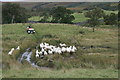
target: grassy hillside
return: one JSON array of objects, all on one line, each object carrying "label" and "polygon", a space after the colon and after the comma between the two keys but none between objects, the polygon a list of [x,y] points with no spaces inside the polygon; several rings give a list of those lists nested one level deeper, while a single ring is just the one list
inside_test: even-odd
[{"label": "grassy hillside", "polygon": [[[73,77],[80,78],[93,78],[97,77],[97,78],[118,77],[118,72],[117,68],[118,64],[118,37],[118,31],[117,26],[111,26],[101,25],[100,27],[96,28],[95,32],[92,32],[92,28],[90,28],[66,24],[56,24],[39,23],[35,24],[31,24],[37,32],[34,34],[27,34],[26,31],[26,26],[31,25],[29,24],[5,24],[2,26],[3,30],[3,56],[2,54],[4,67],[3,70],[3,77],[25,77],[30,78],[28,77],[33,77],[46,78],[44,77],[50,78],[54,78],[58,77],[63,78]],[[22,64],[17,61],[16,62],[16,58],[19,58],[25,50],[26,49],[30,47],[31,48],[32,48],[34,54],[35,47],[37,46],[39,42],[47,42],[49,43],[57,46],[60,42],[65,43],[68,45],[75,45],[78,49],[76,53],[72,55],[67,54],[66,52],[65,55],[50,55],[46,56],[46,58],[55,60],[54,61],[53,66],[55,67],[51,68],[47,67],[49,68],[38,69],[32,68],[26,61]],[[7,54],[12,47],[16,48],[19,44],[21,46],[21,50],[17,52],[14,52],[12,56],[8,56],[8,54]],[[47,65],[51,65],[45,60],[38,59],[38,60],[42,65],[43,63],[43,67]]]},{"label": "grassy hillside", "polygon": [[118,3],[116,2],[91,2],[93,3],[87,2],[38,2],[40,3],[36,2],[23,2],[25,3],[21,2],[19,4],[23,7],[24,7],[29,10],[31,10],[33,7],[33,9],[38,8],[52,8],[58,6],[63,6],[74,11],[82,10],[88,8],[92,7],[97,6],[101,8],[108,8],[108,7],[113,9],[116,8],[117,8]]}]

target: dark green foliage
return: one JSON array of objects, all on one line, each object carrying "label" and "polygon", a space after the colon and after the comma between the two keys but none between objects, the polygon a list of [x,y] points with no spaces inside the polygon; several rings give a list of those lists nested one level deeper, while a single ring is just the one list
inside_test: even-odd
[{"label": "dark green foliage", "polygon": [[119,0],[118,8],[119,12],[118,13],[118,26],[120,26],[120,2]]},{"label": "dark green foliage", "polygon": [[[96,6],[102,9],[107,10],[113,10],[111,11],[119,10],[117,8],[117,4],[116,6],[117,2],[102,2],[100,3],[88,3],[90,4],[94,4],[92,5],[91,5],[83,9],[84,10],[90,10],[94,9],[94,6]],[[111,5],[112,5],[112,6],[111,7]]]},{"label": "dark green foliage", "polygon": [[11,3],[4,3],[2,7],[2,15],[3,13],[2,17],[3,15],[2,19],[3,21],[1,22],[6,23],[22,23],[27,22],[29,16],[28,15],[26,12],[28,12],[24,9],[26,8],[19,7],[21,6],[19,4]]},{"label": "dark green foliage", "polygon": [[45,22],[43,23],[48,22],[48,20],[50,17],[50,16],[48,12],[44,12],[41,14],[42,20],[41,18],[40,22]]},{"label": "dark green foliage", "polygon": [[117,15],[114,13],[109,14],[111,15],[106,15],[104,16],[104,20],[105,24],[109,25],[113,25],[117,24]]},{"label": "dark green foliage", "polygon": [[78,11],[78,13],[84,13],[82,11]]},{"label": "dark green foliage", "polygon": [[93,33],[94,31],[94,27],[98,25],[99,24],[99,20],[102,16],[103,18],[104,13],[102,9],[95,7],[97,8],[93,8],[95,9],[89,11],[85,13],[85,17],[86,17],[90,18],[88,19],[88,23],[92,28],[93,26]]},{"label": "dark green foliage", "polygon": [[73,23],[71,22],[75,19],[73,15],[70,15],[74,13],[72,11],[67,9],[64,7],[59,6],[57,7],[52,8],[51,13],[50,13],[52,17],[52,21],[50,22],[59,23]]}]

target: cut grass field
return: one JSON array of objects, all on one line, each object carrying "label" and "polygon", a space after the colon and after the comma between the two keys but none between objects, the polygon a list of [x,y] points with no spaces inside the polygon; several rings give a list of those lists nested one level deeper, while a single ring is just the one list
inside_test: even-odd
[{"label": "cut grass field", "polygon": [[[8,71],[4,71],[8,74],[7,75],[3,74],[3,77],[8,78],[118,78],[118,70],[110,69],[78,69],[62,70],[57,70],[43,69],[27,68],[20,70],[13,69]],[[23,71],[24,69],[24,73]]]},{"label": "cut grass field", "polygon": [[[38,23],[34,24],[31,24],[37,33],[33,34],[27,34],[26,31],[26,26],[31,25],[29,24],[5,24],[2,26],[3,38],[3,56],[2,54],[4,67],[3,70],[3,78],[24,77],[31,78],[29,77],[44,78],[58,78],[56,77],[65,78],[113,78],[117,78],[118,76],[118,72],[117,68],[118,64],[118,31],[117,26],[110,26],[102,25],[96,28],[94,33],[93,31],[92,33],[92,28],[73,25],[67,24],[62,24],[42,23]],[[34,50],[36,49],[35,48],[38,44],[38,42],[47,42],[54,45],[58,45],[60,42],[65,43],[68,45],[75,45],[78,49],[76,53],[71,56],[69,55],[49,55],[45,57],[55,60],[54,61],[54,68],[42,69],[31,68],[31,67],[28,63],[23,64],[23,65],[16,61],[16,56],[8,56],[7,54],[12,47],[16,48],[19,44],[21,46],[21,50],[19,52],[15,52],[12,54],[18,54],[19,58],[23,52],[29,47],[30,47]],[[44,61],[40,63],[42,63],[47,64]]]}]

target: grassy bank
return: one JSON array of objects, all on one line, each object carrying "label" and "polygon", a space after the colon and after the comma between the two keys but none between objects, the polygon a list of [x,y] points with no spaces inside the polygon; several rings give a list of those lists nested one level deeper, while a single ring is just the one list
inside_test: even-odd
[{"label": "grassy bank", "polygon": [[4,77],[15,78],[23,78],[21,77],[28,78],[118,78],[118,71],[113,69],[114,70],[108,69],[78,69],[62,70],[58,70],[42,69],[35,69],[27,68],[23,70],[25,71],[24,72],[20,70],[12,69],[14,70],[6,71],[6,72],[8,75],[3,74]]},{"label": "grassy bank", "polygon": [[[41,77],[39,78],[46,77],[52,77],[50,78],[59,77],[65,77],[63,78],[70,77],[89,77],[87,78],[96,77],[117,77],[118,56],[118,33],[117,26],[112,26],[100,25],[102,26],[96,28],[94,33],[93,31],[92,33],[92,28],[85,27],[73,25],[65,24],[56,24],[39,23],[35,24],[31,24],[37,33],[33,34],[27,34],[26,31],[26,26],[30,25],[28,24],[5,24],[2,26],[3,30],[3,56],[2,54],[4,67],[3,72],[4,77]],[[75,45],[78,49],[76,53],[72,55],[67,54],[66,52],[65,55],[50,55],[46,56],[46,58],[55,60],[54,61],[53,66],[53,70],[45,69],[45,71],[40,69],[41,70],[37,70],[33,68],[32,67],[31,69],[29,64],[25,62],[25,64],[21,64],[16,61],[16,53],[18,59],[28,47],[31,47],[34,51],[39,42],[47,42],[49,43],[57,46],[60,42],[65,43],[68,45]],[[16,48],[19,44],[22,48],[19,52],[14,52],[13,54],[15,55],[11,56],[6,55],[12,47]],[[38,59],[38,61],[41,61],[39,65],[48,66],[52,64],[50,64],[44,60]],[[65,69],[65,74],[60,74],[64,72]],[[32,53],[35,54],[35,52]],[[34,75],[37,74],[39,75]]]}]

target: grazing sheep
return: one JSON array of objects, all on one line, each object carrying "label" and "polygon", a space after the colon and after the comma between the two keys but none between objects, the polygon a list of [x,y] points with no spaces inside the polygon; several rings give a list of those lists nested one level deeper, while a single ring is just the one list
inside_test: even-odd
[{"label": "grazing sheep", "polygon": [[74,47],[73,49],[72,47],[71,52],[74,53],[75,51]]},{"label": "grazing sheep", "polygon": [[44,53],[44,55],[47,55],[48,54],[45,50]]},{"label": "grazing sheep", "polygon": [[42,47],[41,51],[44,52],[45,51]]},{"label": "grazing sheep", "polygon": [[43,43],[47,46],[49,46],[49,44],[47,43]]},{"label": "grazing sheep", "polygon": [[39,54],[36,54],[36,58],[40,57],[39,56]]},{"label": "grazing sheep", "polygon": [[59,45],[62,47],[64,46],[68,46],[65,44],[60,43]]},{"label": "grazing sheep", "polygon": [[73,47],[72,45],[73,49],[77,50],[77,49],[74,45]]},{"label": "grazing sheep", "polygon": [[39,53],[37,49],[36,52],[37,55]]},{"label": "grazing sheep", "polygon": [[39,55],[42,55],[44,53],[41,51],[40,50]]},{"label": "grazing sheep", "polygon": [[39,53],[37,49],[36,52],[36,58],[39,57]]},{"label": "grazing sheep", "polygon": [[67,47],[67,52],[70,53],[71,51],[71,47]]},{"label": "grazing sheep", "polygon": [[53,51],[52,50],[48,50],[48,54],[53,54]]},{"label": "grazing sheep", "polygon": [[60,47],[57,47],[57,53],[61,54],[62,52]]},{"label": "grazing sheep", "polygon": [[42,42],[40,45],[40,48],[43,48],[44,46]]},{"label": "grazing sheep", "polygon": [[[40,45],[41,51],[39,53],[37,50],[37,54],[41,55],[41,54],[44,55],[57,53],[60,54],[66,52],[71,53],[73,53],[78,49],[74,46],[64,47],[67,46],[66,44],[62,43],[58,44],[61,46],[57,47],[52,45],[50,45],[47,43],[40,43]],[[35,55],[37,56],[39,55]]]},{"label": "grazing sheep", "polygon": [[19,45],[16,49],[16,50],[20,50],[20,46]]},{"label": "grazing sheep", "polygon": [[63,52],[60,50],[56,51],[60,54]]},{"label": "grazing sheep", "polygon": [[68,50],[64,47],[62,47],[61,50],[62,52],[66,52]]},{"label": "grazing sheep", "polygon": [[12,55],[12,54],[15,49],[13,48],[12,47],[11,51],[9,51],[8,55]]}]

